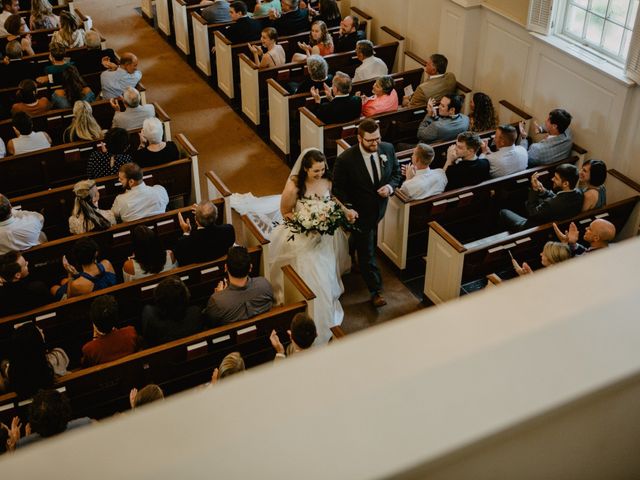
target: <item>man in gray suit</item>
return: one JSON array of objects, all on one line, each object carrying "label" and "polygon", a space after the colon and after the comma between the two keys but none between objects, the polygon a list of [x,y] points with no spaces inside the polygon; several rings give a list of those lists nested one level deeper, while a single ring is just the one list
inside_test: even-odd
[{"label": "man in gray suit", "polygon": [[428,144],[436,142],[447,141],[456,139],[458,134],[468,130],[469,126],[469,117],[461,113],[462,105],[462,98],[457,95],[443,95],[437,107],[434,100],[430,99],[427,105],[427,114],[419,126],[417,136],[420,141]]},{"label": "man in gray suit", "polygon": [[573,143],[571,134],[568,128],[573,117],[565,110],[561,109],[554,109],[549,114],[543,127],[534,122],[535,134],[544,135],[542,140],[529,145],[523,123],[520,124],[521,137],[524,139],[521,144],[526,150],[528,147],[528,164],[529,168],[540,165],[545,165],[569,158],[572,149]]}]

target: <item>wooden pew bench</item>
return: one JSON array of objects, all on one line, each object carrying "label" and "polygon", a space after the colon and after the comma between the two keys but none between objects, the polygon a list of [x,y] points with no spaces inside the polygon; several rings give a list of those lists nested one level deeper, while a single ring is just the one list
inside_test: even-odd
[{"label": "wooden pew bench", "polygon": [[[551,223],[542,225],[512,234],[505,232],[499,235],[464,243],[437,222],[429,222],[429,240],[425,274],[424,295],[435,303],[440,303],[459,296],[461,287],[465,283],[480,279],[491,273],[510,269],[510,258],[506,251],[510,251],[519,262],[527,261],[535,268],[539,263],[539,255],[545,242],[557,240]],[[637,235],[640,224],[640,191],[636,189],[637,185],[630,181],[623,175],[612,170],[607,178],[608,204],[601,209],[584,212],[573,218],[558,222],[562,230],[566,229],[572,220],[580,229],[584,229],[596,218],[604,218],[612,222],[617,228],[616,242]]]}]

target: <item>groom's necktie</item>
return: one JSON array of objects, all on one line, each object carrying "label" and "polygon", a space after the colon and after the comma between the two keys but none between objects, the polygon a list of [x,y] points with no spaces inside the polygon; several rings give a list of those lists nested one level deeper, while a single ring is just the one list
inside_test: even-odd
[{"label": "groom's necktie", "polygon": [[380,180],[379,177],[377,166],[376,164],[374,155],[371,155],[370,158],[371,165],[373,177],[373,182],[376,187],[378,186]]}]

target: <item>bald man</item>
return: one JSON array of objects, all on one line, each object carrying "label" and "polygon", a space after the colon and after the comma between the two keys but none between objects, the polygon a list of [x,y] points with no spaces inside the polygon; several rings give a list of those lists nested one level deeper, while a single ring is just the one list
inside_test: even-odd
[{"label": "bald man", "polygon": [[554,222],[553,226],[557,236],[560,241],[569,245],[573,256],[577,256],[599,249],[608,247],[610,242],[614,240],[616,233],[616,227],[610,222],[603,219],[595,219],[586,229],[583,238],[584,241],[590,243],[588,248],[578,243],[579,233],[575,223],[571,223],[568,230],[563,233]]},{"label": "bald man", "polygon": [[137,56],[129,52],[121,54],[120,61],[120,66],[110,61],[108,56],[103,57],[102,64],[106,69],[101,75],[102,97],[108,99],[121,97],[127,87],[135,88],[142,78],[142,73],[137,69],[138,65],[138,60]]}]

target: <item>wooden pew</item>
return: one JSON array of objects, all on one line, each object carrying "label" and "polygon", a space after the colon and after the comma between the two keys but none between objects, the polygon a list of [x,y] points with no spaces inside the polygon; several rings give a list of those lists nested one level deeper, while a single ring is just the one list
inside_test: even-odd
[{"label": "wooden pew", "polygon": [[[435,303],[441,303],[459,296],[461,287],[465,282],[483,278],[488,274],[509,268],[510,258],[505,251],[510,251],[519,262],[526,261],[535,268],[539,263],[539,255],[546,241],[557,240],[551,223],[532,228],[513,234],[506,233],[487,238],[464,243],[437,222],[429,222],[429,240],[425,274],[424,295]],[[618,172],[611,170],[606,182],[608,204],[601,209],[584,212],[573,218],[557,223],[564,231],[572,220],[583,230],[596,218],[606,218],[616,226],[618,241],[636,236],[640,225],[640,192],[637,185]]]},{"label": "wooden pew", "polygon": [[140,8],[142,17],[147,23],[153,27],[154,23],[154,0],[141,0]]},{"label": "wooden pew", "polygon": [[168,0],[153,0],[155,4],[155,15],[157,28],[159,33],[165,40],[170,41],[173,34],[172,29],[172,20],[173,16],[172,7],[172,3]]},{"label": "wooden pew", "polygon": [[[299,153],[298,141],[300,137],[299,129],[300,123],[298,115],[299,108],[304,107],[311,97],[309,92],[303,92],[291,95],[277,79],[267,78],[269,126],[271,143],[281,155],[288,159],[293,158]],[[422,79],[423,69],[415,69],[409,71],[393,73],[396,84],[396,91],[400,100],[403,95],[404,86],[411,84],[415,90]],[[369,95],[375,79],[353,83],[352,92],[359,92]]]},{"label": "wooden pew", "polygon": [[[240,64],[241,100],[243,113],[255,126],[262,126],[268,121],[267,110],[268,104],[267,79],[280,77],[283,71],[288,69],[291,81],[303,79],[304,71],[299,63],[289,63],[282,66],[265,69],[260,69],[246,54],[239,54]],[[331,72],[341,71],[352,76],[359,63],[352,52],[347,52],[329,55],[325,57]],[[390,70],[394,63],[399,45],[398,41],[375,46],[376,55],[385,62]]]}]

